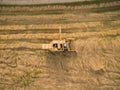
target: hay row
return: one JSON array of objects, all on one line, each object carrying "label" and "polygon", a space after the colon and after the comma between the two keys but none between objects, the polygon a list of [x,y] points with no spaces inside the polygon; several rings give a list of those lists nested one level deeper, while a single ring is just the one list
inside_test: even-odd
[{"label": "hay row", "polygon": [[42,44],[38,44],[26,42],[16,42],[18,43],[13,43],[9,44],[11,43],[7,44],[8,43],[4,44],[0,44],[0,49],[11,48],[25,48],[23,47],[27,48],[36,49],[41,49],[42,48]]},{"label": "hay row", "polygon": [[[56,15],[58,14],[54,15],[56,14],[50,15],[30,15],[32,16],[28,15],[21,15],[23,14],[15,16],[11,15],[2,15],[0,16],[0,20],[7,20],[5,19],[10,20],[24,20],[22,19],[26,20],[37,19],[46,19],[48,21],[50,19],[57,19],[70,18],[80,18],[81,16],[81,18],[85,15],[80,14],[82,15],[76,14],[64,14]],[[104,14],[92,14],[94,15],[91,14],[92,17],[101,17],[101,18],[105,16]],[[113,16],[114,14],[113,15],[109,15],[109,16]],[[89,13],[89,15],[90,15],[90,14]]]},{"label": "hay row", "polygon": [[87,14],[87,17],[86,15],[82,15],[81,13],[81,15],[77,14],[69,14],[55,15],[30,15],[32,16],[28,15],[19,15],[15,16],[9,15],[5,16],[7,15],[3,16],[5,15],[2,16],[1,14],[0,19],[2,21],[1,24],[3,23],[4,24],[6,23],[7,25],[12,23],[13,21],[13,24],[19,24],[20,22],[20,25],[22,21],[23,23],[21,24],[28,24],[32,22],[32,24],[36,23],[37,22],[42,23],[40,22],[44,22],[46,23],[51,21],[51,23],[55,23],[57,20],[57,22],[59,21],[64,23],[66,21],[70,22],[74,21],[78,22],[79,21],[89,21],[93,22],[95,21],[97,22],[103,20],[111,20],[111,18],[119,14],[117,13],[113,13],[115,14]]},{"label": "hay row", "polygon": [[88,22],[84,23],[76,23],[62,24],[43,24],[37,25],[33,24],[29,25],[2,25],[0,26],[0,30],[23,30],[36,29],[57,29],[61,26],[63,29],[76,28],[90,27],[100,26],[101,24],[101,22]]},{"label": "hay row", "polygon": [[[59,37],[58,33],[53,33],[55,34],[16,34],[4,35],[0,35],[0,39],[59,39]],[[115,35],[119,35],[120,34],[120,30],[119,29],[117,30],[109,30],[97,32],[86,32],[72,33],[67,34],[63,33],[62,36],[62,38],[72,38],[70,37],[75,38],[90,37],[91,36],[100,36]]]},{"label": "hay row", "polygon": [[[77,28],[82,28],[97,27],[102,27],[104,24],[101,22],[98,21],[94,22],[84,22],[74,23],[70,23],[56,24],[36,24],[22,25],[0,25],[0,30],[22,30],[37,29],[57,29],[61,26],[62,29]],[[119,19],[118,21],[113,21],[109,22],[113,24],[111,25],[119,24],[120,24],[120,23]]]}]

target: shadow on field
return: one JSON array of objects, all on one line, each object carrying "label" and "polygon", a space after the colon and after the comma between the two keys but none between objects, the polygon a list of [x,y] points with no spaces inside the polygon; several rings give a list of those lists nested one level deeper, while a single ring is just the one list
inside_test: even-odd
[{"label": "shadow on field", "polygon": [[61,86],[63,87],[63,84],[65,87],[65,83],[70,81],[68,81],[69,79],[69,72],[70,68],[69,65],[68,65],[71,60],[75,61],[77,57],[77,53],[75,52],[46,52],[46,64],[48,67],[48,73],[51,79],[52,79],[52,83],[53,81],[56,88],[57,85],[58,87]]},{"label": "shadow on field", "polygon": [[58,72],[63,70],[67,70],[67,65],[70,60],[76,60],[77,54],[76,52],[52,52],[50,51],[46,53],[46,60],[47,64],[50,68],[51,70],[56,71]]}]

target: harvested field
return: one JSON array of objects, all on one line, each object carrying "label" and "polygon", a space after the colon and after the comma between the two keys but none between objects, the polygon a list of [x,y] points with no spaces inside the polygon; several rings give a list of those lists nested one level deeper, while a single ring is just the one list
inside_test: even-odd
[{"label": "harvested field", "polygon": [[[72,3],[45,5],[22,5],[24,6],[16,5],[0,5],[0,90],[119,90],[120,88],[120,9],[119,4],[120,6],[120,0],[109,0],[105,2],[104,0],[97,2],[97,0],[93,0],[95,1],[91,1],[76,3]],[[61,25],[62,29],[62,39],[69,38],[76,38],[73,42],[74,48],[76,51],[76,53],[73,53],[63,52],[64,53],[45,51],[47,50],[41,50],[42,44],[46,43],[50,43],[54,39],[58,39],[59,37],[58,33],[58,29]]]}]

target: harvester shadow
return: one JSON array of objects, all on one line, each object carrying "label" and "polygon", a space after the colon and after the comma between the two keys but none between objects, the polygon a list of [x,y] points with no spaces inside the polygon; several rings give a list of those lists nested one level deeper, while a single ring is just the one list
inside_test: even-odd
[{"label": "harvester shadow", "polygon": [[72,60],[76,60],[77,55],[76,52],[50,52],[50,51],[46,53],[46,64],[48,68],[48,73],[50,77],[49,78],[54,82],[55,86],[59,86],[63,85],[68,81],[69,77],[69,73],[68,73],[70,69],[68,64],[70,64],[68,63]]}]

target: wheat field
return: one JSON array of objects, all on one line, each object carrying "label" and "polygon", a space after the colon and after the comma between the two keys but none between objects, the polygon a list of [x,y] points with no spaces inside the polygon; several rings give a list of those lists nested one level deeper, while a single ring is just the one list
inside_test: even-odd
[{"label": "wheat field", "polygon": [[[120,0],[94,0],[92,1],[86,1],[74,3],[55,4],[37,5],[0,5],[0,90],[119,90],[120,88],[120,9],[119,4],[120,6]],[[69,38],[76,38],[73,42],[74,48],[76,50],[76,54],[61,52],[63,53],[55,52],[49,52],[41,49],[42,44],[46,43],[50,43],[54,39],[59,39],[58,29],[61,25],[62,31],[62,39]]]}]

